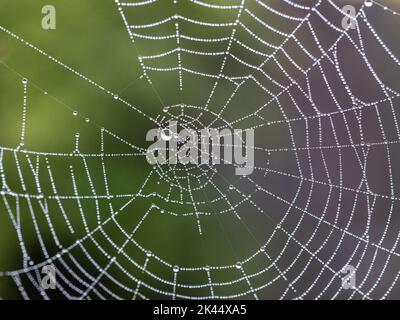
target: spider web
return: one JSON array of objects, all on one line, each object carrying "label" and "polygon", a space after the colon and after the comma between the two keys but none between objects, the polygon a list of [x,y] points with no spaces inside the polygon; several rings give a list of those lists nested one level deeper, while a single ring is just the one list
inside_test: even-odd
[{"label": "spider web", "polygon": [[[32,89],[48,95],[46,91],[22,76],[22,122],[18,146],[0,148],[1,199],[1,219],[13,232],[20,255],[17,268],[0,268],[0,281],[16,287],[21,298],[114,299],[266,299],[376,299],[397,297],[399,293],[399,200],[396,162],[399,156],[398,100],[400,93],[397,75],[400,62],[382,21],[392,20],[397,27],[400,14],[390,7],[375,1],[356,2],[355,29],[342,27],[343,19],[353,19],[341,9],[345,3],[330,0],[300,1],[285,0],[279,1],[244,0],[224,1],[189,0],[117,2],[112,15],[118,14],[136,51],[142,74],[137,80],[145,83],[160,105],[152,108],[140,107],[123,98],[121,93],[108,89],[1,25],[2,32],[94,87],[98,94],[124,108],[137,121],[162,129],[172,119],[184,127],[198,130],[205,127],[254,129],[256,138],[254,174],[247,176],[235,176],[231,167],[210,165],[149,165],[145,163],[144,132],[137,142],[96,120],[96,110],[81,112],[65,105],[71,118],[83,126],[74,136],[74,149],[63,152],[35,151],[26,142]],[[42,267],[53,264],[57,271],[57,290],[44,290],[41,285]],[[354,266],[357,286],[349,291],[341,285],[345,266]],[[93,151],[84,152],[81,139],[92,130],[98,136]],[[133,179],[128,189],[119,183],[121,179]],[[132,171],[119,170],[129,165]]]}]

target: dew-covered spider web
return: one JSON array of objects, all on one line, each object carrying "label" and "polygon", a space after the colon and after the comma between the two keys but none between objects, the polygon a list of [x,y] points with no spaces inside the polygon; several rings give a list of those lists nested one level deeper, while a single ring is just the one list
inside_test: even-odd
[{"label": "dew-covered spider web", "polygon": [[[20,48],[15,61],[1,56],[0,73],[2,128],[0,154],[1,195],[0,208],[0,294],[2,298],[85,299],[380,299],[400,297],[400,172],[398,164],[400,160],[400,84],[399,5],[397,1],[271,0],[159,0],[110,1],[100,15],[93,6],[87,20],[117,31],[115,37],[100,34],[105,46],[91,54],[91,60],[112,58],[98,68],[89,68],[90,60],[70,60],[69,55],[84,49],[67,45],[60,52],[49,42],[32,40],[33,36],[0,21],[1,41]],[[151,128],[165,128],[172,119],[185,128],[255,129],[254,173],[238,177],[232,165],[150,165],[146,160],[146,132]],[[43,289],[44,266],[53,266],[56,271],[56,289]],[[111,79],[122,77],[123,70],[115,67],[121,61],[133,81],[123,88],[117,87]],[[355,286],[349,288],[342,284],[349,266],[354,272]],[[118,54],[119,46],[131,49],[128,60]],[[25,71],[22,61],[31,61],[36,71]],[[51,90],[62,74],[62,90]],[[345,4],[355,7],[354,16],[343,10]],[[40,75],[40,68],[49,68],[55,75]],[[70,17],[78,25],[84,21]],[[86,36],[83,28],[76,36]]]}]

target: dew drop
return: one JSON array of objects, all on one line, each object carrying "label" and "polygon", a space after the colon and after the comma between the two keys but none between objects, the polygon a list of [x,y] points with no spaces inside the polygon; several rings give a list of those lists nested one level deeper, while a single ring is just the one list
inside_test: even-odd
[{"label": "dew drop", "polygon": [[161,137],[164,141],[168,141],[172,139],[172,133],[170,129],[166,128],[164,129],[162,129],[161,133]]},{"label": "dew drop", "polygon": [[373,4],[373,0],[366,0],[365,3],[366,8],[367,7],[371,7]]}]

